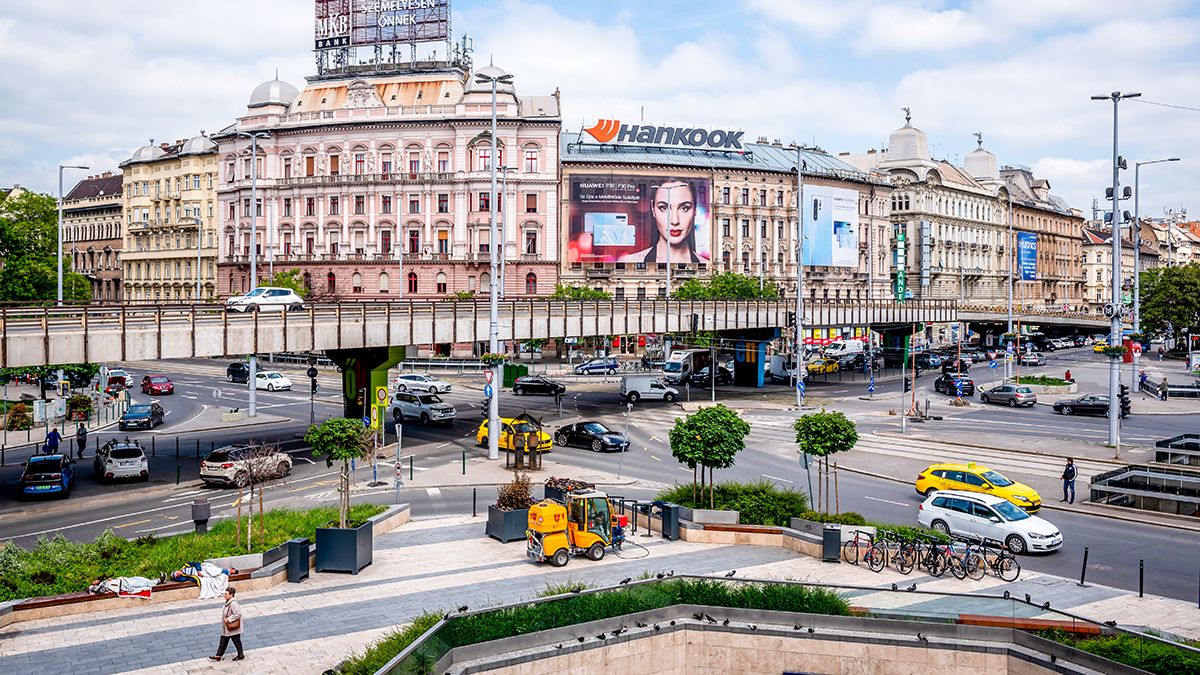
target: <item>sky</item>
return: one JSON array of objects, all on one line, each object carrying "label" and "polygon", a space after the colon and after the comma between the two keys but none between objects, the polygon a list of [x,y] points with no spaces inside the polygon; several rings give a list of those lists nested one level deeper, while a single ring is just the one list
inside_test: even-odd
[{"label": "sky", "polygon": [[[1200,216],[1200,5],[1183,0],[982,0],[943,3],[936,0],[569,0],[452,0],[454,33],[471,35],[477,66],[490,60],[514,75],[518,94],[562,93],[563,129],[576,130],[598,117],[746,130],[746,138],[762,137],[818,146],[833,154],[885,147],[890,132],[904,124],[902,107],[912,108],[912,123],[927,133],[934,157],[958,162],[975,147],[975,131],[1002,164],[1025,165],[1050,182],[1052,191],[1090,216],[1092,201],[1111,184],[1113,104],[1089,96],[1138,90],[1143,96],[1120,104],[1120,152],[1129,162],[1121,183],[1132,185],[1134,162],[1178,156],[1181,162],[1142,167],[1140,213],[1145,217],[1190,206]],[[0,185],[18,184],[49,193],[57,191],[57,164],[88,164],[90,172],[68,171],[66,190],[83,174],[112,169],[150,139],[170,141],[225,127],[243,112],[252,88],[275,74],[301,88],[312,73],[312,0],[211,0],[189,3],[149,3],[133,0],[41,0],[36,3],[0,0],[0,166]]]}]

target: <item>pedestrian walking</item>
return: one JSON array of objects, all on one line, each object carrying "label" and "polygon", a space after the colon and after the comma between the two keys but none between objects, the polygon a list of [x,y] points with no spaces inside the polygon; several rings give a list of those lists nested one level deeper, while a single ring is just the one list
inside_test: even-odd
[{"label": "pedestrian walking", "polygon": [[218,649],[216,655],[207,657],[213,661],[221,661],[224,653],[230,641],[232,641],[237,651],[237,655],[231,660],[235,661],[244,660],[243,646],[241,638],[243,630],[242,623],[242,612],[239,604],[235,599],[236,591],[235,587],[227,587],[224,593],[225,602],[221,614],[222,626]]},{"label": "pedestrian walking", "polygon": [[1077,468],[1074,464],[1072,458],[1067,458],[1062,476],[1063,486],[1063,497],[1062,502],[1073,503],[1075,496],[1075,480],[1077,476]]},{"label": "pedestrian walking", "polygon": [[76,453],[77,459],[83,459],[87,441],[88,431],[83,423],[80,423],[76,431]]},{"label": "pedestrian walking", "polygon": [[1158,359],[1160,362],[1163,360],[1165,352],[1164,347],[1160,346],[1157,351]]},{"label": "pedestrian walking", "polygon": [[62,437],[57,428],[52,427],[47,434],[45,442],[45,450],[47,454],[54,454],[58,452]]},{"label": "pedestrian walking", "polygon": [[1165,402],[1168,398],[1168,380],[1166,376],[1164,376],[1160,386],[1161,398]]}]

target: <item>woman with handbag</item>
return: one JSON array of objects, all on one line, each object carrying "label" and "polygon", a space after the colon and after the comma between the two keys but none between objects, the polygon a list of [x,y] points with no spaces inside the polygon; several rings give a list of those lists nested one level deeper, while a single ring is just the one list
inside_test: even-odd
[{"label": "woman with handbag", "polygon": [[237,651],[237,655],[232,660],[236,661],[244,659],[243,647],[241,639],[242,629],[242,614],[240,606],[235,599],[236,589],[232,587],[227,587],[224,594],[225,602],[222,612],[222,630],[216,655],[207,657],[211,660],[220,661],[231,639]]}]

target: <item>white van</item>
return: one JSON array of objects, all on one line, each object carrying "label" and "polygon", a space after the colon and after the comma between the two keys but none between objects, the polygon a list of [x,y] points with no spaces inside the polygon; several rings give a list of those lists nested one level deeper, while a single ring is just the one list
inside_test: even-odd
[{"label": "white van", "polygon": [[680,396],[678,390],[663,383],[661,377],[656,375],[631,375],[622,377],[619,393],[625,400],[631,403],[635,403],[642,399],[651,400],[662,400],[668,402],[672,402]]},{"label": "white van", "polygon": [[845,340],[831,343],[824,351],[824,357],[837,359],[848,355],[860,353],[864,351],[864,342],[860,340]]}]

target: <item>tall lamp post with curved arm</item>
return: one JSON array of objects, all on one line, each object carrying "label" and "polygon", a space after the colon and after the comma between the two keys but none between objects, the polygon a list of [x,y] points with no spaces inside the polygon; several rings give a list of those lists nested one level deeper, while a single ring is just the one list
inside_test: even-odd
[{"label": "tall lamp post with curved arm", "polygon": [[[266,132],[256,132],[236,131],[236,136],[249,138],[251,142],[250,172],[251,184],[251,194],[249,214],[250,220],[250,286],[252,292],[257,286],[258,281],[257,272],[257,223],[258,211],[256,187],[257,181],[257,140],[261,138],[267,138],[271,135]],[[250,354],[248,361],[248,417],[256,417],[256,394],[257,354]]]},{"label": "tall lamp post with curved arm", "polygon": [[[1141,244],[1139,207],[1140,191],[1140,167],[1144,165],[1181,161],[1178,157],[1167,158],[1140,162],[1135,162],[1134,209],[1134,217],[1131,227],[1131,240],[1133,247],[1134,264],[1133,279],[1133,304],[1132,311],[1133,315],[1134,333],[1140,335],[1140,258]],[[1139,390],[1138,376],[1140,363],[1140,350],[1134,350],[1132,357],[1131,383],[1130,390],[1135,392]]]}]

